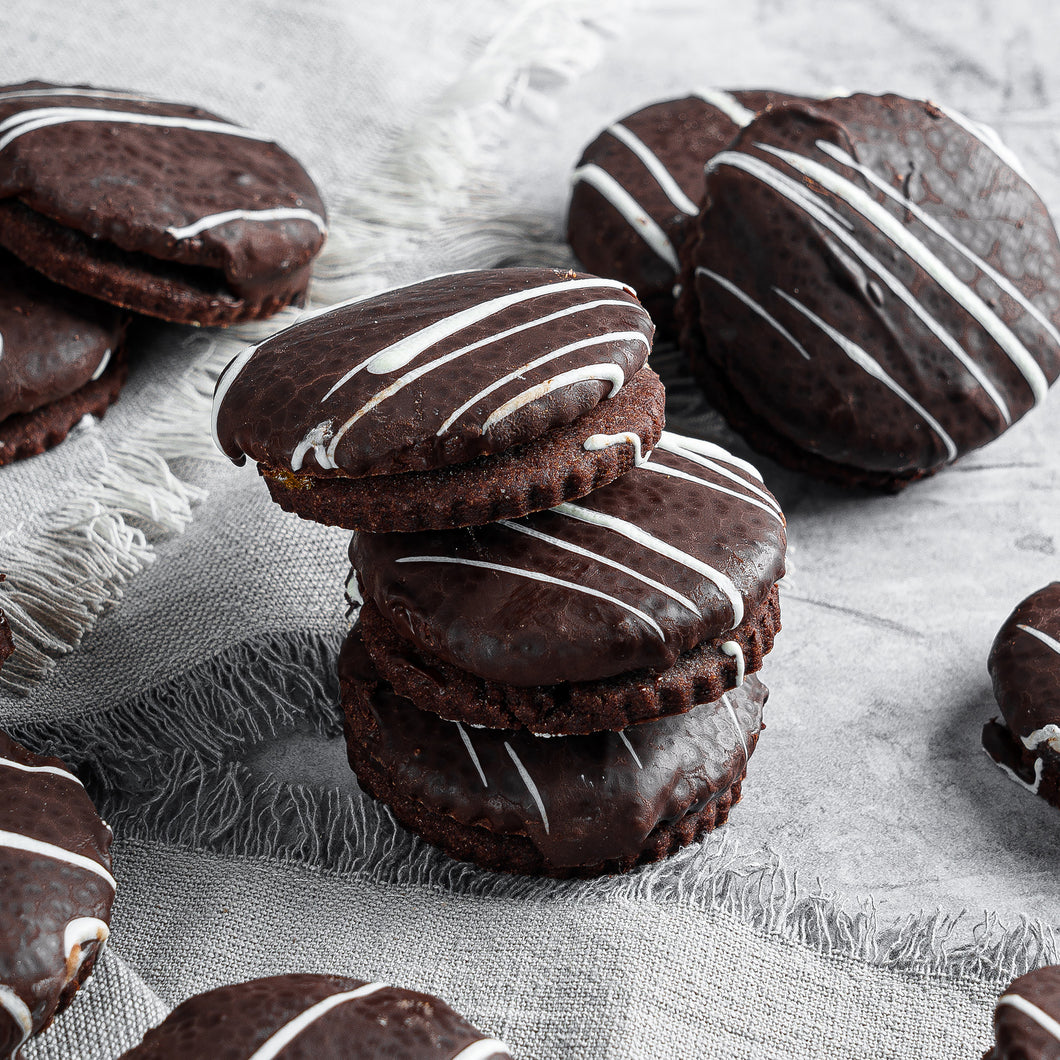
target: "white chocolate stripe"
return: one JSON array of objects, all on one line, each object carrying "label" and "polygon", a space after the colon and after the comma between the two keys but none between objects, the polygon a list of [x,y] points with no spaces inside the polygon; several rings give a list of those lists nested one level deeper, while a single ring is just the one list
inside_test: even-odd
[{"label": "white chocolate stripe", "polygon": [[224,452],[218,435],[217,424],[220,408],[229,390],[258,347],[252,344],[235,357],[221,373],[218,379],[213,400],[211,423],[212,436],[217,449]]},{"label": "white chocolate stripe", "polygon": [[[784,526],[786,522],[777,508],[745,493],[739,492],[728,487],[654,461],[649,460],[642,465],[645,470],[692,482],[712,490],[732,496],[760,508]],[[737,476],[733,476],[734,480],[751,489],[750,484],[740,480]],[[721,474],[721,469],[712,469]]]},{"label": "white chocolate stripe", "polygon": [[744,291],[726,278],[704,266],[697,266],[694,274],[705,276],[712,280],[739,300],[761,318],[796,349],[805,360],[811,360],[810,355],[799,341],[771,314],[759,303],[753,299]]},{"label": "white chocolate stripe", "polygon": [[1033,784],[1028,783],[1021,778],[1015,771],[1003,763],[995,759],[987,752],[985,752],[994,764],[1010,777],[1015,782],[1032,793],[1037,794],[1039,789],[1043,773],[1044,763],[1042,758],[1037,758],[1035,762],[1035,778]]},{"label": "white chocolate stripe", "polygon": [[960,112],[936,103],[930,103],[985,146],[1019,175],[1029,182],[1026,172],[1018,156],[1006,145],[993,127],[982,122],[974,121]]},{"label": "white chocolate stripe", "polygon": [[913,215],[927,228],[955,248],[1028,312],[1046,331],[1055,343],[1060,344],[1060,334],[1046,315],[1006,277],[962,243],[947,229],[936,221],[918,205],[902,195],[878,176],[874,171],[834,145],[820,139],[816,145],[827,155],[858,172],[888,197],[901,205],[902,209]]},{"label": "white chocolate stripe", "polygon": [[111,359],[112,353],[111,349],[107,348],[104,352],[99,364],[90,378],[93,381],[98,380],[106,369]]},{"label": "white chocolate stripe", "polygon": [[1060,654],[1060,642],[1054,638],[1040,630],[1034,627],[1018,623],[1017,628],[1029,634],[1039,640],[1053,651]]},{"label": "white chocolate stripe", "polygon": [[624,731],[619,731],[618,735],[628,750],[639,769],[643,769],[643,765],[633,746]]},{"label": "white chocolate stripe", "polygon": [[791,178],[781,173],[759,158],[736,152],[724,152],[708,162],[708,173],[715,164],[726,164],[741,169],[771,187],[805,212],[831,233],[882,281],[967,370],[995,403],[1007,424],[1012,421],[1005,401],[981,368],[960,345],[916,299],[909,290],[849,233],[853,226],[827,203]]},{"label": "white chocolate stripe", "polygon": [[6,767],[29,773],[41,773],[52,774],[72,781],[80,786],[83,786],[81,781],[70,771],[59,767],[46,765],[42,766],[31,766],[0,756],[0,767]]},{"label": "white chocolate stripe", "polygon": [[556,578],[540,572],[485,561],[459,557],[422,556],[401,557],[395,561],[399,563],[425,562],[430,563],[448,563],[488,569],[558,586],[608,601],[639,618],[659,635],[660,639],[665,639],[665,635],[659,625],[645,612],[601,591],[566,580]]},{"label": "white chocolate stripe", "polygon": [[504,746],[536,804],[541,816],[546,836],[550,833],[549,823],[546,811],[540,792],[526,768],[508,742],[504,740]]},{"label": "white chocolate stripe", "polygon": [[304,208],[277,207],[257,210],[236,209],[204,217],[183,227],[170,226],[164,230],[177,240],[182,240],[198,234],[203,231],[220,226],[234,220],[244,220],[263,223],[274,220],[305,220],[310,222],[322,233],[326,233],[326,224],[319,214]]},{"label": "white chocolate stripe", "polygon": [[924,419],[941,440],[947,451],[947,459],[951,461],[957,457],[957,446],[936,418],[898,383],[884,371],[881,365],[863,349],[785,292],[774,287],[774,291],[815,324],[856,364],[868,374],[879,381]]},{"label": "white chocolate stripe", "polygon": [[[717,452],[717,459],[712,459],[705,448],[701,453],[681,442],[693,441],[664,431],[656,449],[674,454],[739,484],[752,492],[780,513],[780,505],[770,493],[755,483],[762,483],[761,476],[748,464],[733,457],[720,447],[713,447]],[[721,465],[729,463],[753,474],[755,482],[750,482]],[[702,443],[705,447],[711,443]]]},{"label": "white chocolate stripe", "polygon": [[625,379],[624,371],[621,366],[612,362],[587,365],[568,371],[529,388],[514,396],[492,412],[483,424],[482,431],[486,432],[498,422],[506,418],[524,406],[537,400],[556,390],[584,381],[596,380],[610,382],[611,388],[605,398],[611,398],[622,389]]},{"label": "white chocolate stripe", "polygon": [[1020,738],[1027,750],[1035,750],[1043,744],[1048,744],[1052,750],[1060,754],[1060,725],[1050,723]]},{"label": "white chocolate stripe", "polygon": [[507,520],[503,520],[498,523],[510,530],[524,534],[564,550],[612,568],[631,578],[649,586],[669,597],[700,618],[701,612],[691,599],[662,583],[605,556],[548,534],[524,524]]},{"label": "white chocolate stripe", "polygon": [[633,152],[649,172],[672,203],[685,214],[695,216],[699,212],[697,204],[690,199],[661,160],[644,142],[625,126],[618,122],[608,127],[607,131]]},{"label": "white chocolate stripe", "polygon": [[740,469],[762,484],[764,478],[754,465],[733,455],[721,446],[705,440],[682,435],[664,429],[656,448],[689,458],[689,453],[713,458]]},{"label": "white chocolate stripe", "polygon": [[356,989],[331,995],[304,1011],[273,1034],[249,1056],[248,1060],[272,1060],[311,1024],[332,1009],[344,1003],[367,996],[386,987],[385,983],[370,983]]},{"label": "white chocolate stripe", "polygon": [[735,731],[740,741],[745,753],[745,765],[749,760],[749,750],[743,728],[739,723],[727,693],[722,695],[721,700],[727,710],[733,725]]},{"label": "white chocolate stripe", "polygon": [[617,180],[600,167],[593,163],[576,168],[572,176],[572,182],[583,181],[597,190],[615,209],[661,260],[667,263],[676,274],[680,267],[675,248],[661,227],[657,223]]},{"label": "white chocolate stripe", "polygon": [[699,573],[714,583],[728,599],[733,612],[732,628],[738,625],[743,621],[744,607],[742,597],[731,580],[727,575],[664,541],[633,523],[595,510],[565,502],[550,510],[560,514],[605,528],[621,535],[645,548]]},{"label": "white chocolate stripe", "polygon": [[1005,994],[1000,997],[997,1006],[1006,1005],[1016,1009],[1027,1016],[1060,1043],[1060,1023],[1032,1002],[1018,994]]},{"label": "white chocolate stripe", "polygon": [[18,833],[0,830],[0,847],[19,850],[36,855],[55,859],[96,874],[106,881],[115,890],[117,885],[112,875],[98,862],[88,857],[74,853],[56,845],[24,836]]},{"label": "white chocolate stripe", "polygon": [[738,687],[743,684],[746,675],[745,660],[742,648],[738,642],[734,640],[725,641],[721,646],[721,651],[727,656],[736,660],[736,686]]},{"label": "white chocolate stripe", "polygon": [[912,235],[902,223],[860,188],[828,167],[795,153],[766,145],[755,145],[781,159],[845,201],[848,205],[882,232],[926,272],[984,327],[1024,376],[1037,404],[1044,399],[1049,383],[1041,368],[1018,338],[976,292],[961,280],[921,241]]},{"label": "white chocolate stripe", "polygon": [[640,467],[647,460],[647,456],[642,456],[642,442],[640,436],[633,432],[622,432],[615,434],[595,434],[588,437],[582,444],[582,448],[587,451],[599,451],[612,446],[622,444],[631,444],[634,449],[634,465]]},{"label": "white chocolate stripe", "polygon": [[454,721],[462,740],[485,788],[488,788],[488,782],[479,758],[472,744],[469,736],[460,721]]},{"label": "white chocolate stripe", "polygon": [[756,112],[746,107],[737,100],[731,93],[715,89],[700,89],[694,94],[724,113],[735,124],[740,127],[745,127],[753,121],[756,116]]},{"label": "white chocolate stripe", "polygon": [[474,305],[445,317],[398,340],[359,363],[342,376],[320,400],[325,401],[359,372],[366,369],[373,374],[384,374],[404,368],[428,348],[456,334],[472,325],[497,314],[514,305],[563,292],[598,288],[629,291],[629,286],[618,281],[592,277],[565,280],[509,293]]},{"label": "white chocolate stripe", "polygon": [[32,1013],[29,1008],[21,998],[8,986],[0,984],[0,1007],[8,1012],[21,1031],[22,1036],[20,1040],[14,1044],[14,1050],[10,1055],[17,1055],[19,1047],[32,1035],[33,1025]]},{"label": "white chocolate stripe", "polygon": [[49,88],[25,89],[0,92],[0,99],[64,97],[87,98],[106,100],[124,100],[144,102],[161,102],[139,94],[70,87],[51,87]]},{"label": "white chocolate stripe", "polygon": [[69,962],[75,948],[82,947],[88,942],[97,941],[104,945],[109,937],[109,926],[103,920],[93,917],[80,917],[72,920],[67,924],[64,933],[64,955]]},{"label": "white chocolate stripe", "polygon": [[450,1060],[484,1060],[492,1056],[499,1055],[505,1057],[510,1057],[510,1053],[504,1043],[496,1039],[489,1038],[476,1041],[470,1044],[453,1056]]}]

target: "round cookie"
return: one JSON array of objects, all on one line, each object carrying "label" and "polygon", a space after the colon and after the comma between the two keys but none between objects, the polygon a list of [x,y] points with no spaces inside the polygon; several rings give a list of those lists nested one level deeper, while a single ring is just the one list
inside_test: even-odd
[{"label": "round cookie", "polygon": [[0,731],[0,993],[0,1057],[12,1057],[30,1036],[41,1031],[68,1003],[89,974],[106,941],[115,885],[111,872],[111,831],[101,820],[80,782],[58,759],[35,755]]},{"label": "round cookie", "polygon": [[117,397],[126,376],[124,345],[126,314],[52,283],[0,248],[0,466],[39,453],[63,440],[71,428],[86,414],[101,416]]},{"label": "round cookie", "polygon": [[1057,1060],[1060,1056],[1060,966],[1052,965],[1040,968],[1016,979],[999,999],[994,1012],[994,1028],[996,1043],[983,1060]]},{"label": "round cookie", "polygon": [[214,989],[190,998],[177,1006],[160,1026],[148,1032],[141,1044],[123,1054],[123,1060],[174,1060],[197,1057],[225,1060],[381,1060],[502,1060],[511,1056],[505,1045],[482,1034],[444,1002],[431,995],[377,983],[336,976],[313,974],[287,974]]},{"label": "round cookie", "polygon": [[688,230],[697,215],[705,187],[704,165],[765,107],[794,97],[768,90],[706,90],[701,93],[652,104],[614,122],[586,147],[572,175],[572,191],[567,220],[568,240],[576,256],[591,273],[618,278],[632,285],[661,331],[671,328],[674,309],[673,289],[680,269],[678,255]]},{"label": "round cookie", "polygon": [[708,397],[752,445],[788,466],[849,485],[896,490],[990,441],[1042,400],[1060,370],[1060,242],[1044,206],[993,133],[933,104],[892,96],[855,96],[775,106],[760,114],[708,167],[704,207],[682,253],[681,339]]},{"label": "round cookie", "polygon": [[663,428],[664,393],[657,377],[645,366],[655,328],[634,295],[618,281],[542,268],[513,268],[451,274],[315,314],[239,355],[220,376],[214,400],[214,435],[219,448],[237,463],[255,459],[274,499],[285,509],[324,523],[379,532],[476,525],[545,508],[583,495],[624,473],[634,464],[634,443],[588,450],[583,444],[590,435],[628,433],[650,448]]},{"label": "round cookie", "polygon": [[311,261],[325,242],[325,215],[318,191],[300,164],[269,139],[196,107],[154,100],[131,93],[29,82],[0,89],[0,243],[52,280],[111,303],[175,322],[220,325],[267,317],[287,305],[304,301]]},{"label": "round cookie", "polygon": [[588,876],[627,871],[640,864],[659,860],[724,823],[739,797],[747,763],[761,730],[766,688],[752,675],[737,689],[681,715],[632,726],[624,731],[545,738],[521,731],[470,728],[416,708],[378,675],[355,627],[342,648],[339,667],[349,759],[362,788],[388,805],[403,824],[453,857],[499,871],[559,877]]},{"label": "round cookie", "polygon": [[1015,780],[1060,808],[1060,582],[1053,582],[1024,599],[1003,624],[992,646],[988,661],[995,696],[1001,709],[1002,721],[992,720],[985,725],[982,736],[984,747],[992,759]]},{"label": "round cookie", "polygon": [[[759,667],[780,627],[776,583],[784,572],[785,534],[783,514],[752,468],[717,446],[664,432],[656,449],[625,476],[579,500],[528,517],[471,529],[396,535],[356,534],[349,553],[363,588],[362,620],[366,647],[386,680],[420,707],[470,724],[564,734],[621,729],[634,722],[683,711],[716,698]],[[591,444],[625,444],[621,437],[604,437]]]}]

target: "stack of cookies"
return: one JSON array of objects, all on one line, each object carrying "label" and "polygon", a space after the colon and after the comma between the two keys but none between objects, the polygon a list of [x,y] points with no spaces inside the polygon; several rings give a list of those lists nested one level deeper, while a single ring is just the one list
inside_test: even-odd
[{"label": "stack of cookies", "polygon": [[582,274],[519,268],[448,275],[314,315],[238,356],[219,379],[213,414],[216,444],[235,461],[253,458],[277,503],[299,515],[353,529],[349,596],[363,605],[339,659],[349,758],[363,788],[389,805],[400,821],[453,856],[498,870],[557,876],[592,876],[659,859],[727,820],[761,727],[766,688],[754,677],[780,626],[776,583],[784,571],[785,519],[754,469],[715,445],[663,431],[664,391],[647,364],[654,329],[648,314],[623,283]]}]

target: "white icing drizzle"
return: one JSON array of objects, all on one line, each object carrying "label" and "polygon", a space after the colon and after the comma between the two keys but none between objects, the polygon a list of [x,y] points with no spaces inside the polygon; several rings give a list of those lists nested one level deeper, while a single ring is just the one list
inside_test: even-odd
[{"label": "white icing drizzle", "polygon": [[672,203],[685,214],[696,216],[699,212],[697,204],[688,197],[659,157],[637,136],[628,127],[616,122],[606,130],[633,152],[649,172]]},{"label": "white icing drizzle", "polygon": [[1033,783],[1028,783],[1021,778],[1015,771],[1003,763],[993,758],[993,756],[986,752],[991,761],[1014,781],[1022,787],[1034,794],[1038,793],[1043,773],[1044,763],[1043,758],[1037,758],[1035,762],[1035,778]]},{"label": "white icing drizzle", "polygon": [[582,448],[587,451],[598,451],[618,444],[631,444],[634,448],[634,464],[639,467],[643,465],[648,457],[642,455],[642,441],[639,435],[633,432],[624,432],[616,434],[595,434],[588,437],[583,443]]},{"label": "white icing drizzle", "polygon": [[1048,634],[1034,627],[1023,624],[1018,624],[1017,628],[1029,634],[1039,640],[1053,651],[1060,654],[1060,642]]},{"label": "white icing drizzle", "polygon": [[479,758],[473,746],[469,736],[460,721],[454,721],[467,751],[479,775],[484,787],[488,788],[488,782]]},{"label": "white icing drizzle", "polygon": [[29,773],[42,773],[55,775],[72,781],[80,786],[83,786],[81,781],[71,772],[62,768],[48,765],[40,766],[27,765],[9,758],[0,757],[0,767],[10,768]]},{"label": "white icing drizzle", "polygon": [[745,765],[749,758],[749,750],[743,728],[739,723],[727,692],[719,698],[726,708],[732,722],[735,731],[740,741],[745,753]]},{"label": "white icing drizzle", "polygon": [[1015,1008],[1036,1023],[1056,1040],[1060,1043],[1060,1023],[1032,1002],[1018,994],[1005,994],[1000,997],[996,1006],[1006,1005]]},{"label": "white icing drizzle", "polygon": [[84,107],[47,107],[22,111],[0,122],[0,152],[22,135],[45,128],[68,123],[85,122],[116,124],[127,124],[215,133],[271,143],[273,138],[222,121],[175,116],[153,115],[127,111],[111,111]]},{"label": "white icing drizzle", "polygon": [[470,1044],[453,1056],[450,1060],[481,1060],[498,1054],[505,1057],[510,1057],[510,1052],[504,1043],[492,1038],[484,1038]]},{"label": "white icing drizzle", "polygon": [[948,461],[956,459],[958,447],[936,418],[899,384],[885,372],[881,365],[864,350],[794,298],[778,288],[772,288],[775,292],[820,328],[855,363],[867,373],[882,383],[926,421],[946,447]]},{"label": "white icing drizzle", "polygon": [[235,357],[221,373],[218,379],[213,400],[211,423],[212,436],[217,449],[224,451],[218,436],[217,425],[218,417],[221,406],[229,390],[242,370],[258,348],[255,344],[245,349]]},{"label": "white icing drizzle", "polygon": [[310,1025],[329,1011],[343,1003],[365,997],[386,987],[386,983],[371,983],[355,989],[331,995],[301,1013],[274,1033],[250,1056],[247,1060],[272,1060]]},{"label": "white icing drizzle", "polygon": [[90,378],[91,382],[100,378],[110,362],[112,354],[112,350],[108,347],[104,352],[99,364]]},{"label": "white icing drizzle", "polygon": [[791,178],[775,169],[762,159],[738,152],[722,152],[707,164],[708,173],[722,163],[743,170],[769,186],[805,212],[843,244],[855,257],[876,274],[888,289],[903,303],[967,370],[995,403],[1007,423],[1012,421],[1004,399],[982,369],[897,278],[875,257],[868,252],[852,235],[852,224],[833,209],[828,202]]},{"label": "white icing drizzle", "polygon": [[750,475],[759,483],[763,482],[762,477],[752,465],[733,456],[720,446],[702,440],[689,438],[671,432],[663,431],[656,449],[671,453],[729,479],[748,489],[780,513],[780,505],[770,493],[736,475],[720,465],[718,461],[728,463]]},{"label": "white icing drizzle", "polygon": [[[751,504],[761,509],[784,526],[785,520],[777,508],[755,498],[722,485],[654,461],[648,460],[643,466],[645,470],[688,481],[693,482],[706,488],[732,496]],[[742,484],[750,488],[750,484],[746,483],[734,476]]]},{"label": "white icing drizzle", "polygon": [[504,746],[536,804],[541,817],[546,835],[550,834],[550,830],[546,810],[539,791],[528,771],[508,742],[504,740]]},{"label": "white icing drizzle", "polygon": [[1018,156],[1005,145],[997,131],[991,126],[971,119],[963,113],[931,101],[930,105],[936,108],[985,146],[1025,180],[1029,183],[1026,172]]},{"label": "white icing drizzle", "polygon": [[0,333],[0,359],[2,359],[4,346],[2,333]]},{"label": "white icing drizzle", "polygon": [[624,731],[619,731],[618,734],[619,737],[625,745],[639,769],[643,769],[643,765],[633,746]]},{"label": "white icing drizzle", "polygon": [[1050,723],[1025,736],[1020,737],[1021,741],[1028,750],[1035,750],[1043,744],[1048,744],[1052,750],[1060,754],[1060,725]]},{"label": "white icing drizzle", "polygon": [[243,220],[259,223],[263,223],[275,220],[304,220],[310,222],[323,234],[327,231],[325,222],[319,214],[304,208],[282,208],[278,207],[258,210],[236,209],[204,217],[183,227],[169,226],[164,230],[176,240],[186,239],[208,229],[220,226],[234,220]]},{"label": "white icing drizzle", "polygon": [[84,952],[80,953],[77,961],[72,969],[70,965],[75,949],[81,950],[87,942],[96,941],[103,945],[109,939],[109,927],[103,920],[93,917],[80,917],[72,920],[65,926],[63,943],[64,953],[68,967],[68,974],[71,978],[84,959]]},{"label": "white icing drizzle", "polygon": [[67,850],[54,844],[38,840],[13,832],[0,830],[0,847],[25,851],[32,854],[56,859],[98,875],[108,883],[112,889],[116,889],[116,884],[112,875],[98,862],[90,858]]},{"label": "white icing drizzle", "polygon": [[29,1008],[21,998],[8,986],[0,984],[0,1007],[8,1012],[22,1032],[22,1037],[15,1045],[15,1049],[11,1055],[17,1054],[19,1047],[32,1035],[33,1025],[32,1014]]},{"label": "white icing drizzle", "polygon": [[743,684],[745,677],[745,660],[743,651],[741,646],[736,640],[730,640],[725,642],[721,646],[721,651],[727,656],[736,660],[736,686],[738,687]]},{"label": "white icing drizzle", "polygon": [[624,369],[613,361],[587,365],[565,372],[526,389],[505,402],[491,413],[483,423],[483,433],[487,432],[497,423],[511,415],[520,408],[556,390],[584,381],[597,380],[610,382],[611,388],[606,397],[611,398],[621,390],[625,380]]},{"label": "white icing drizzle", "polygon": [[756,112],[744,106],[731,93],[716,89],[698,89],[695,94],[702,99],[724,113],[733,123],[742,128],[751,123],[756,116]]},{"label": "white icing drizzle", "polygon": [[600,526],[617,533],[636,543],[702,575],[715,584],[727,598],[733,611],[733,628],[743,621],[744,609],[742,597],[729,577],[723,573],[628,521],[565,501],[551,510],[569,517]]},{"label": "white icing drizzle", "polygon": [[59,97],[77,97],[109,100],[150,101],[148,97],[139,94],[70,87],[51,87],[45,88],[0,91],[0,99],[36,98]]},{"label": "white icing drizzle", "polygon": [[595,164],[588,164],[575,168],[571,182],[583,181],[593,187],[606,199],[659,258],[668,264],[675,273],[679,271],[679,263],[676,251],[670,239],[658,224],[614,177]]},{"label": "white icing drizzle", "polygon": [[333,462],[328,458],[326,447],[332,437],[333,427],[333,420],[329,418],[313,427],[309,430],[295,448],[292,454],[290,463],[292,470],[297,472],[302,468],[305,456],[311,449],[314,453],[319,467],[334,467]]},{"label": "white icing drizzle", "polygon": [[610,602],[639,618],[653,630],[661,639],[665,639],[665,634],[656,621],[643,611],[622,601],[615,597],[595,589],[539,572],[493,563],[488,561],[457,557],[424,556],[398,557],[397,563],[425,562],[432,563],[447,563],[489,569],[563,587]]}]

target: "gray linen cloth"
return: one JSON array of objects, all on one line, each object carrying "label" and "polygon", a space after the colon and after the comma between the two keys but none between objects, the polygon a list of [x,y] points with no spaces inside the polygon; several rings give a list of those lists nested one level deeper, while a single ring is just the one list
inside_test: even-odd
[{"label": "gray linen cloth", "polygon": [[[118,405],[49,454],[0,471],[0,604],[14,619],[19,650],[0,678],[0,726],[78,766],[114,829],[118,890],[110,948],[90,985],[26,1056],[115,1058],[178,1001],[202,989],[267,973],[318,969],[435,991],[524,1058],[979,1056],[988,1043],[992,999],[1011,976],[1057,957],[1057,813],[1007,781],[978,748],[978,730],[993,709],[984,662],[992,636],[1013,604],[1056,574],[1060,438],[1053,398],[998,442],[898,497],[849,496],[758,462],[789,515],[792,567],[782,598],[785,628],[762,674],[773,693],[742,801],[723,831],[664,864],[618,879],[568,884],[506,878],[451,862],[397,826],[386,810],[361,795],[345,763],[336,707],[335,652],[345,629],[346,533],[305,523],[276,509],[253,470],[233,468],[213,454],[208,425],[212,379],[242,343],[288,318],[232,335],[144,323],[134,330],[134,371]],[[1028,1],[968,11],[968,5],[766,0],[737,5],[603,3],[593,0],[359,4],[189,0],[177,6],[27,0],[0,13],[0,55],[8,82],[32,78],[130,88],[196,102],[278,137],[319,179],[334,225],[313,293],[317,305],[450,269],[514,262],[568,263],[561,231],[568,174],[583,144],[614,118],[646,102],[711,84],[826,92],[835,85],[933,96],[1000,127],[1054,208],[1060,207],[1055,13]],[[668,384],[670,424],[745,450],[683,376],[679,355],[662,347],[652,358]]]}]

